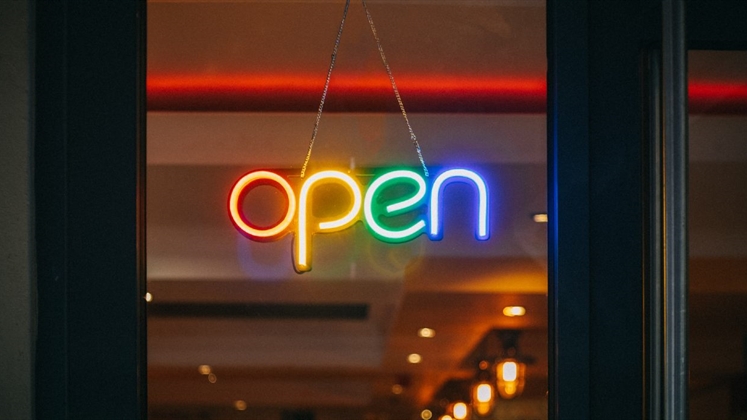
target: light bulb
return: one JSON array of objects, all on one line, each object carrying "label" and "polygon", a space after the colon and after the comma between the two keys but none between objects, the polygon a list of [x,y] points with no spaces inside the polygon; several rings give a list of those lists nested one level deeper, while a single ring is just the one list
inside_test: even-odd
[{"label": "light bulb", "polygon": [[506,306],[508,307],[504,307],[503,312],[504,316],[511,317],[517,317],[524,316],[526,313],[526,309],[522,306]]},{"label": "light bulb", "polygon": [[453,405],[452,409],[452,413],[455,420],[462,420],[467,419],[469,412],[467,404],[463,402],[458,402]]},{"label": "light bulb", "polygon": [[495,393],[493,385],[488,380],[483,380],[474,384],[472,388],[472,407],[474,411],[478,416],[483,417],[489,415],[492,411],[494,407],[495,397]]},{"label": "light bulb", "polygon": [[516,362],[510,361],[505,361],[501,367],[503,380],[507,382],[511,382],[516,381],[518,375],[517,373],[518,367]]},{"label": "light bulb", "polygon": [[511,399],[520,395],[523,390],[525,379],[525,364],[519,362],[514,359],[505,359],[498,364],[496,370],[498,392],[503,399]]}]

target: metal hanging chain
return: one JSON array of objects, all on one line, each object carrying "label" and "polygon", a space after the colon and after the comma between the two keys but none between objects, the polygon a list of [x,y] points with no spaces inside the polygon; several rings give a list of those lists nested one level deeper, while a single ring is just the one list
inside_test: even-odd
[{"label": "metal hanging chain", "polygon": [[346,0],[343,14],[338,32],[331,57],[331,60],[326,79],[313,130],[305,160],[300,175],[302,179],[305,175],[306,170],[310,159],[313,146],[318,132],[318,128],[330,82],[332,71],[334,67],[344,25],[350,4],[350,0]]},{"label": "metal hanging chain", "polygon": [[[362,3],[383,64],[388,75],[393,90],[402,114],[407,126],[413,144],[415,148],[425,176],[428,177],[429,173],[423,158],[421,149],[410,123],[390,67],[386,58],[371,15],[369,11],[365,0],[362,0]],[[335,43],[327,76],[315,123],[306,157],[301,172],[301,178],[303,178],[310,158],[312,149],[316,138],[325,100],[336,58],[345,20],[349,8],[350,0],[346,0],[346,2],[340,26]]]}]

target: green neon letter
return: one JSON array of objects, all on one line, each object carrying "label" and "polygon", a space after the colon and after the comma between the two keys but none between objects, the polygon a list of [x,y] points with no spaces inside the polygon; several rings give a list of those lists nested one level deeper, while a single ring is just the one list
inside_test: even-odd
[{"label": "green neon letter", "polygon": [[[384,242],[397,243],[410,241],[425,231],[426,224],[424,218],[419,218],[409,227],[395,230],[384,227],[376,218],[381,215],[392,215],[401,214],[416,208],[425,200],[426,186],[424,179],[418,174],[409,170],[396,170],[377,177],[370,185],[365,195],[363,208],[366,223],[373,235]],[[417,189],[412,196],[388,205],[383,205],[376,202],[378,194],[384,186],[403,182],[415,185]]]}]

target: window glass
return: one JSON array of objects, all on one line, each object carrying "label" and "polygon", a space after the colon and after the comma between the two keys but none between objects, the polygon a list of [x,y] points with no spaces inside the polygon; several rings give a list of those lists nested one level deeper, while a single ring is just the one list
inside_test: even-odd
[{"label": "window glass", "polygon": [[[301,176],[345,3],[341,1],[184,1],[149,1],[148,14],[148,237],[148,400],[151,419],[438,419],[447,414],[458,419],[464,407],[477,418],[542,419],[547,417],[547,241],[546,237],[545,8],[543,1],[368,1],[368,8],[430,176],[425,176],[361,2],[351,1],[306,175]],[[343,219],[356,204],[351,188],[360,190],[361,209],[351,213],[353,225],[339,231],[318,224]],[[425,200],[388,216],[386,205],[401,203],[418,192],[422,179]],[[329,169],[354,183],[354,187],[315,177]],[[409,180],[386,183],[381,176],[405,169]],[[233,187],[250,172],[244,189],[238,188],[235,203],[230,200]],[[411,227],[414,239],[390,237]],[[288,213],[287,234],[270,232],[275,225],[281,228]],[[485,188],[485,218],[480,214],[482,182]]]},{"label": "window glass", "polygon": [[747,207],[747,189],[743,186],[747,176],[747,111],[744,104],[747,97],[747,51],[690,51],[689,56],[689,86],[690,104],[689,127],[689,305],[690,411],[692,419],[743,418],[747,417],[747,381],[745,375],[747,335],[747,219],[744,212]]}]

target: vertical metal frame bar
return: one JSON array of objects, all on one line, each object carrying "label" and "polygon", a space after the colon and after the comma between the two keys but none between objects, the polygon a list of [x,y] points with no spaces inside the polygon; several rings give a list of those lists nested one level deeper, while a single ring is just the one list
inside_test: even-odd
[{"label": "vertical metal frame bar", "polygon": [[551,418],[639,418],[645,416],[644,296],[646,219],[642,200],[648,193],[644,177],[645,161],[643,116],[647,94],[642,81],[645,77],[641,63],[646,49],[660,34],[660,1],[614,2],[548,0],[548,94],[550,239],[549,243],[550,383],[549,409]]},{"label": "vertical metal frame bar", "polygon": [[647,131],[645,152],[647,165],[644,182],[648,189],[648,194],[645,201],[645,222],[646,226],[645,250],[646,262],[645,311],[646,394],[646,418],[651,420],[663,418],[663,348],[664,344],[663,327],[664,300],[663,291],[663,222],[662,141],[661,61],[661,49],[650,49],[645,60],[647,98],[646,103],[645,124]]},{"label": "vertical metal frame bar", "polygon": [[[549,281],[548,285],[549,381],[548,409],[550,419],[590,418],[590,358],[589,185],[588,163],[589,155],[588,26],[578,22],[588,22],[588,6],[586,1],[560,2],[550,0],[547,5],[548,103],[548,211],[549,216],[548,239]],[[574,83],[563,83],[573,78]]]},{"label": "vertical metal frame bar", "polygon": [[662,94],[663,140],[664,244],[664,419],[687,419],[688,411],[687,307],[688,299],[688,278],[687,274],[688,254],[687,229],[687,175],[688,153],[687,122],[687,75],[685,37],[685,0],[662,0]]},{"label": "vertical metal frame bar", "polygon": [[145,383],[146,379],[145,344],[144,192],[145,74],[145,1],[103,2],[69,0],[53,1],[37,0],[34,4],[33,18],[35,31],[34,73],[34,185],[36,205],[38,318],[35,363],[36,419],[136,419],[146,417]]}]

